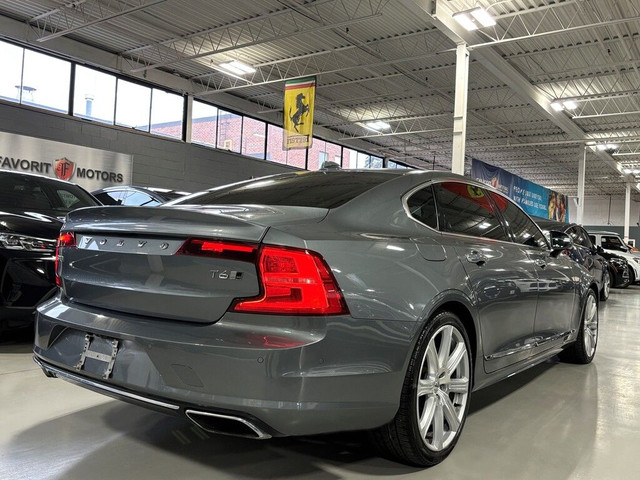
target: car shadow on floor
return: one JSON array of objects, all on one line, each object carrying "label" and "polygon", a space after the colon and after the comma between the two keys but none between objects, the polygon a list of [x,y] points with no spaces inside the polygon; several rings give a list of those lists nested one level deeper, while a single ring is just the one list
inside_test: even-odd
[{"label": "car shadow on floor", "polygon": [[[294,438],[278,438],[260,441],[206,433],[182,418],[168,416],[124,403],[113,401],[40,423],[13,438],[4,456],[19,464],[25,478],[62,478],[66,480],[96,477],[116,470],[118,478],[250,478],[263,479],[286,478],[307,478],[330,480],[343,477],[345,470],[355,477],[377,477],[418,474],[421,470],[378,457],[370,445],[365,432],[350,432]],[[555,361],[550,361],[472,395],[469,422],[482,419],[484,409],[510,400],[509,396],[523,389],[556,366]],[[453,460],[430,470],[429,477],[440,478],[439,473],[450,476],[450,467],[459,465]],[[38,470],[45,463],[52,475],[44,476]],[[451,457],[467,456],[458,446]],[[33,452],[38,452],[39,461],[33,464]],[[555,405],[548,398],[549,408]],[[467,427],[474,436],[473,426]]]}]

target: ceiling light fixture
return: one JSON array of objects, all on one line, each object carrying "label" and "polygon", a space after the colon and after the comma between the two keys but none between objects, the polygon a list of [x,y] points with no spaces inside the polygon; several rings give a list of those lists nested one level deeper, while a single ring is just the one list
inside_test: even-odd
[{"label": "ceiling light fixture", "polygon": [[470,9],[452,14],[452,18],[460,24],[464,28],[469,31],[477,30],[477,28],[494,26],[496,25],[496,21],[486,10],[480,7]]},{"label": "ceiling light fixture", "polygon": [[366,123],[365,127],[375,131],[378,131],[387,130],[391,128],[389,124],[385,122],[378,120],[379,121],[374,121]]},{"label": "ceiling light fixture", "polygon": [[563,104],[564,108],[568,110],[574,110],[578,108],[578,104],[576,101],[570,100],[566,100],[568,101],[564,101]]},{"label": "ceiling light fixture", "polygon": [[550,104],[553,110],[558,111],[558,112],[563,110],[564,108],[561,102],[557,101],[555,101]]},{"label": "ceiling light fixture", "polygon": [[609,143],[605,144],[598,144],[597,146],[597,150],[602,151],[612,151],[618,148],[618,145]]},{"label": "ceiling light fixture", "polygon": [[255,73],[256,69],[237,60],[232,61],[219,64],[219,67],[237,75],[243,75],[251,73]]}]

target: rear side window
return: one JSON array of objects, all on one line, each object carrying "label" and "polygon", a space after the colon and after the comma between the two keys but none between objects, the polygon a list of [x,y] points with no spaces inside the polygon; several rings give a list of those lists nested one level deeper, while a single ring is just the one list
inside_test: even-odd
[{"label": "rear side window", "polygon": [[335,208],[355,198],[365,192],[398,176],[393,174],[380,172],[357,172],[337,171],[335,172],[304,172],[263,178],[221,187],[189,196],[170,203],[175,205],[184,204],[207,205],[232,204],[282,205],[327,208]]},{"label": "rear side window", "polygon": [[125,190],[113,190],[111,191],[103,192],[95,194],[94,195],[99,201],[105,205],[122,205],[122,199],[125,193]]},{"label": "rear side window", "polygon": [[456,182],[447,182],[434,185],[434,190],[436,194],[440,231],[449,232],[504,241],[511,241],[488,198],[486,191],[480,187]]},{"label": "rear side window", "polygon": [[408,198],[407,205],[411,216],[420,222],[432,228],[436,229],[438,225],[437,220],[437,216],[433,191],[432,186],[428,186],[416,192]]},{"label": "rear side window", "polygon": [[533,221],[519,208],[513,203],[497,193],[489,192],[497,207],[501,212],[515,238],[515,242],[533,247],[548,248],[547,242],[543,234]]}]

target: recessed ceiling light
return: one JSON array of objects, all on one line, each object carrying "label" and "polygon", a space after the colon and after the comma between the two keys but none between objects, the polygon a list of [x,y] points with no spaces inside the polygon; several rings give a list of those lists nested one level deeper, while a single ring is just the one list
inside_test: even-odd
[{"label": "recessed ceiling light", "polygon": [[364,125],[368,128],[376,131],[387,130],[391,128],[389,124],[385,122],[381,121],[377,121],[369,122]]},{"label": "recessed ceiling light", "polygon": [[256,69],[237,60],[233,60],[233,61],[222,63],[218,66],[230,72],[238,75],[242,75],[256,72]]}]

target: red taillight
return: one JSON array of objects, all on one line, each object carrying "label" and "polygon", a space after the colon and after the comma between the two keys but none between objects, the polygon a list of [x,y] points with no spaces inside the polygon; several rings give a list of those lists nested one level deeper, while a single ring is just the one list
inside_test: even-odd
[{"label": "red taillight", "polygon": [[54,267],[55,271],[56,285],[61,286],[61,280],[60,271],[61,265],[59,261],[60,247],[76,247],[75,237],[73,233],[67,232],[62,232],[59,236],[57,240],[55,255],[55,263]]},{"label": "red taillight", "polygon": [[235,242],[193,238],[186,241],[178,251],[177,254],[187,255],[204,256],[232,258],[243,260],[252,261],[255,253],[257,249],[257,245]]},{"label": "red taillight", "polygon": [[261,249],[257,265],[263,294],[256,298],[240,299],[231,307],[231,311],[237,312],[294,315],[327,315],[348,314],[348,310],[338,286],[326,263],[318,254],[307,250],[272,246],[266,246]]}]

